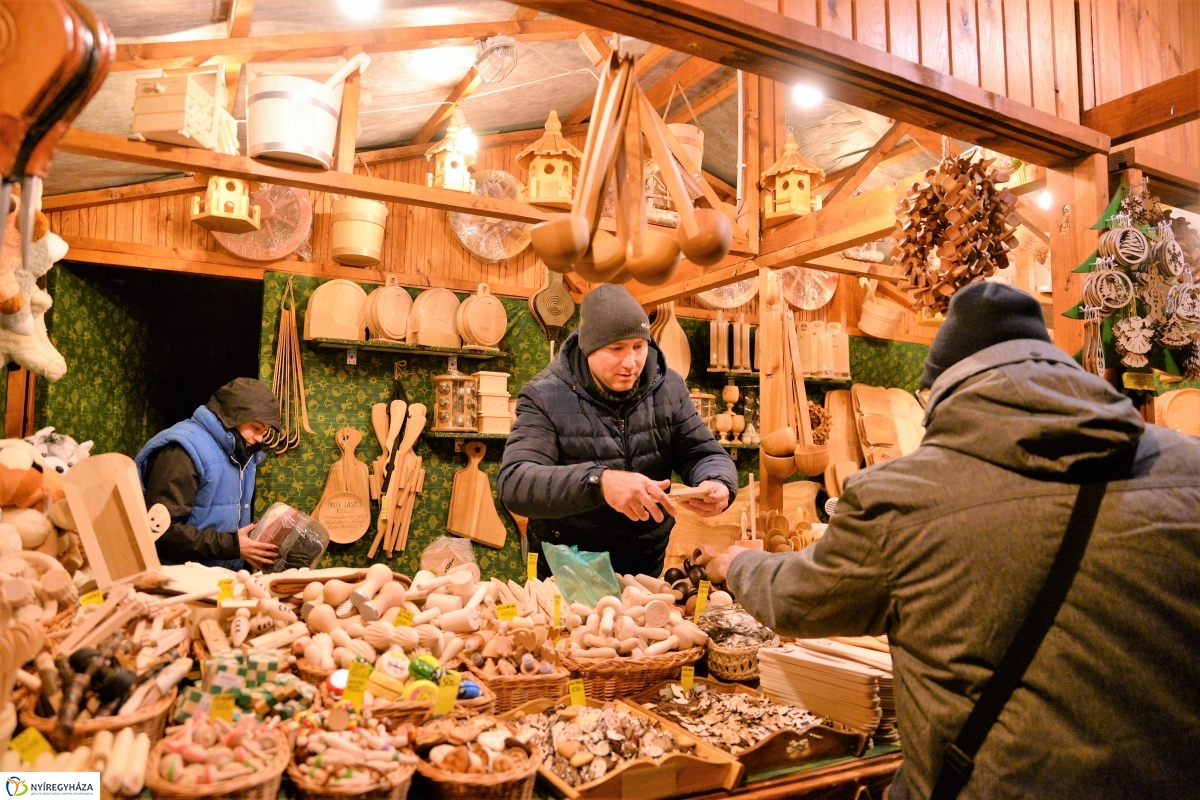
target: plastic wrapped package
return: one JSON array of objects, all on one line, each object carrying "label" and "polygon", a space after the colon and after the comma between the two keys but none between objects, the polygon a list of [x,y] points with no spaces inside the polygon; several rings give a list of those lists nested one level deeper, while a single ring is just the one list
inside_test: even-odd
[{"label": "plastic wrapped package", "polygon": [[330,538],[324,526],[316,520],[281,502],[277,502],[269,507],[250,534],[253,540],[279,546],[278,554],[271,565],[262,570],[267,573],[281,572],[290,569],[313,568],[325,552]]},{"label": "plastic wrapped package", "polygon": [[772,646],[778,643],[778,637],[774,632],[760,623],[738,603],[712,607],[696,619],[696,623],[710,638],[713,643],[729,647],[764,646]]},{"label": "plastic wrapped package", "polygon": [[558,587],[568,602],[576,602],[593,607],[605,596],[621,597],[622,587],[612,568],[609,553],[580,551],[575,545],[570,547],[543,542],[542,547]]},{"label": "plastic wrapped package", "polygon": [[453,567],[461,564],[476,563],[470,540],[449,536],[440,536],[428,545],[422,553],[420,565],[421,569],[430,571],[438,575],[444,575]]}]

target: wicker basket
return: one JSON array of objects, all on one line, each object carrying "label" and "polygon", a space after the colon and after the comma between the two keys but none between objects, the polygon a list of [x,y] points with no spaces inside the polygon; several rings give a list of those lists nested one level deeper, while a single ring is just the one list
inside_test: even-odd
[{"label": "wicker basket", "polygon": [[145,784],[155,800],[203,800],[207,798],[220,798],[224,800],[276,800],[284,771],[291,761],[291,748],[289,740],[283,730],[277,728],[275,732],[278,742],[276,753],[270,764],[261,772],[214,784],[186,785],[171,783],[160,776],[159,763],[164,753],[164,748],[161,742],[152,747],[147,764]]},{"label": "wicker basket", "polygon": [[419,796],[423,800],[427,798],[434,800],[527,800],[531,799],[539,765],[543,762],[540,750],[533,746],[532,753],[525,766],[519,769],[497,774],[467,774],[445,771],[422,759],[417,765]]},{"label": "wicker basket", "polygon": [[569,676],[566,670],[556,666],[551,674],[500,676],[489,676],[468,661],[468,668],[472,676],[482,685],[485,685],[496,694],[496,714],[502,714],[533,699],[546,698],[557,698],[567,693]]},{"label": "wicker basket", "polygon": [[733,647],[718,645],[709,640],[707,654],[707,666],[710,674],[725,681],[745,681],[757,679],[759,675],[758,652],[761,647],[777,647],[781,642],[776,638],[760,645]]},{"label": "wicker basket", "polygon": [[639,658],[579,659],[562,658],[562,666],[568,670],[571,676],[583,679],[588,698],[605,701],[637,694],[649,687],[664,681],[678,679],[682,667],[694,664],[704,655],[704,648],[694,647],[686,650]]},{"label": "wicker basket", "polygon": [[304,775],[294,763],[289,763],[286,771],[291,782],[295,787],[298,800],[373,800],[406,800],[411,785],[415,767],[411,765],[401,767],[396,771],[383,776],[374,784],[367,788],[359,786],[351,788],[331,787],[317,784]]},{"label": "wicker basket", "polygon": [[[394,701],[381,703],[377,702],[368,708],[374,717],[391,721],[395,724],[406,722],[419,725],[428,719],[434,708],[435,702]],[[480,684],[481,693],[479,697],[469,700],[455,702],[452,713],[463,713],[470,715],[496,713],[496,695],[486,684]]]},{"label": "wicker basket", "polygon": [[313,667],[306,662],[303,658],[298,658],[296,662],[296,670],[299,677],[305,682],[319,687],[323,685],[328,677],[336,670],[332,669],[322,669]]},{"label": "wicker basket", "polygon": [[32,693],[27,696],[20,712],[20,721],[23,726],[38,729],[59,753],[85,745],[90,746],[96,734],[104,729],[114,732],[126,727],[131,727],[135,733],[146,733],[152,745],[162,737],[168,716],[177,696],[177,689],[173,687],[170,692],[152,705],[131,714],[81,721],[76,723],[73,734],[65,737],[56,731],[57,719],[37,716],[34,712],[38,697]]}]

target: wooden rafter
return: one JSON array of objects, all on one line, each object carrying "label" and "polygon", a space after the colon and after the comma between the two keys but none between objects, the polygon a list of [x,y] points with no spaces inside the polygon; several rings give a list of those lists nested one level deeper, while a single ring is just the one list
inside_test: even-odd
[{"label": "wooden rafter", "polygon": [[824,198],[824,205],[828,206],[848,198],[875,169],[886,156],[910,131],[911,125],[897,121],[889,129],[837,185]]},{"label": "wooden rafter", "polygon": [[1200,68],[1163,81],[1097,106],[1084,112],[1081,118],[1082,124],[1108,135],[1115,146],[1200,118]]},{"label": "wooden rafter", "polygon": [[[249,36],[251,20],[254,6],[254,0],[232,0],[227,25],[227,37],[232,38],[244,38]],[[242,64],[229,64],[226,69],[227,103],[227,110],[232,113],[237,95],[237,90]]]},{"label": "wooden rafter", "polygon": [[658,109],[666,105],[671,94],[672,89],[678,83],[684,92],[710,76],[723,67],[719,64],[695,57],[691,57],[644,92],[647,99],[653,108]]},{"label": "wooden rafter", "polygon": [[[598,67],[610,54],[611,50],[601,37],[597,31],[590,34],[582,34],[576,39],[593,65]],[[634,71],[636,75],[641,76],[672,53],[671,49],[653,45],[635,61]],[[590,96],[564,118],[564,124],[575,124],[587,120],[590,115],[594,99]]]},{"label": "wooden rafter", "polygon": [[697,117],[722,102],[729,97],[736,95],[738,82],[736,78],[732,78],[692,104],[690,111],[686,104],[672,113],[668,119],[667,123],[676,123],[690,121],[693,112]]},{"label": "wooden rafter", "polygon": [[[429,149],[426,144],[411,144],[396,147],[358,152],[357,157],[359,164],[372,164],[421,156]],[[544,128],[539,128],[478,136],[480,149],[517,144],[522,145],[531,143],[544,136]],[[563,127],[562,135],[568,137],[586,134],[587,124],[581,124]]]},{"label": "wooden rafter", "polygon": [[1200,167],[1175,160],[1150,152],[1145,147],[1127,147],[1109,155],[1108,162],[1109,173],[1127,169],[1139,169],[1144,176],[1149,178],[1151,192],[1167,204],[1179,207],[1186,207],[1200,204]]},{"label": "wooden rafter", "polygon": [[[943,139],[942,135],[913,126],[909,131],[909,136],[923,149],[934,158],[940,161],[943,154]],[[951,138],[946,144],[951,158],[956,157],[963,152],[961,147]]]},{"label": "wooden rafter", "polygon": [[428,143],[444,124],[448,122],[465,98],[472,94],[482,84],[482,78],[475,66],[471,66],[457,85],[451,90],[446,99],[434,112],[413,140],[414,144]]},{"label": "wooden rafter", "polygon": [[1110,144],[1106,135],[1011,99],[819,27],[790,18],[751,0],[519,0],[519,4],[648,40],[686,53],[703,53],[706,58],[789,85],[803,78],[821,82],[825,96],[905,122],[1006,153],[1029,163],[1051,164],[1096,153],[1107,153]]},{"label": "wooden rafter", "polygon": [[387,202],[393,202],[451,211],[462,211],[480,215],[533,223],[545,221],[551,212],[518,201],[489,198],[467,193],[353,174],[259,161],[245,157],[222,154],[200,149],[129,140],[124,137],[72,129],[63,138],[59,148],[63,152],[140,164],[171,170],[220,175],[245,180],[266,182]]},{"label": "wooden rafter", "polygon": [[[340,110],[335,148],[335,167],[339,172],[350,173],[354,171],[360,96],[361,92],[361,72],[357,71],[346,78],[343,84],[342,101]],[[354,52],[347,52],[347,58],[357,56],[358,48],[354,48]]]},{"label": "wooden rafter", "polygon": [[714,191],[728,199],[736,197],[736,188],[710,173],[702,170],[702,175]]},{"label": "wooden rafter", "polygon": [[[875,169],[882,169],[904,161],[926,150],[915,142],[910,140],[902,143],[891,149],[877,165]],[[856,168],[857,164],[827,174],[825,181],[813,188],[813,193],[823,195],[831,191],[848,175]]]},{"label": "wooden rafter", "polygon": [[84,208],[120,202],[181,194],[194,192],[205,187],[207,180],[200,176],[185,177],[132,184],[124,186],[79,192],[44,196],[42,202],[42,210],[46,213]]},{"label": "wooden rafter", "polygon": [[535,9],[523,8],[518,8],[511,18],[511,21],[522,21],[535,19],[539,12]]},{"label": "wooden rafter", "polygon": [[475,40],[501,34],[513,35],[518,41],[545,41],[571,39],[590,27],[564,19],[533,19],[404,28],[389,28],[266,36],[235,39],[211,39],[118,45],[113,71],[167,68],[194,65],[196,61],[227,64],[312,58],[342,55],[347,48],[360,47],[367,53],[390,52],[448,46],[472,45]]}]

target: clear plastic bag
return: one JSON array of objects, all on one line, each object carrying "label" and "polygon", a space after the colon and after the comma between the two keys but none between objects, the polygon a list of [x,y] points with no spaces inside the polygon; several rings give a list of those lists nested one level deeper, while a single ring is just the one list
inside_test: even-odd
[{"label": "clear plastic bag", "polygon": [[605,596],[621,596],[621,585],[612,568],[609,553],[580,551],[576,546],[564,546],[543,542],[542,547],[558,588],[569,602],[576,602],[593,607]]},{"label": "clear plastic bag", "polygon": [[475,558],[470,541],[461,538],[449,536],[440,536],[428,545],[422,553],[421,558],[421,569],[430,571],[438,575],[445,575],[452,567],[462,564],[475,563]]},{"label": "clear plastic bag", "polygon": [[290,569],[313,568],[325,552],[330,539],[326,528],[316,520],[281,502],[277,502],[269,507],[250,534],[251,540],[278,545],[278,554],[272,564],[263,568],[263,573],[276,573]]}]

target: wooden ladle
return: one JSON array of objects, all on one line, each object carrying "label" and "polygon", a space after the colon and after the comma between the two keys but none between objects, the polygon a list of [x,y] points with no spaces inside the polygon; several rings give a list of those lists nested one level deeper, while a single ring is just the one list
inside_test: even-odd
[{"label": "wooden ladle", "polygon": [[635,88],[639,100],[630,111],[625,138],[625,161],[628,167],[626,186],[627,199],[623,208],[629,233],[625,256],[625,270],[630,276],[647,285],[659,285],[672,278],[680,259],[679,247],[675,236],[647,227],[644,192],[642,129],[644,123],[641,109],[643,96],[640,88]]},{"label": "wooden ladle", "polygon": [[793,312],[789,309],[784,317],[785,332],[791,360],[791,368],[797,403],[797,415],[801,432],[801,441],[795,452],[795,461],[798,472],[808,476],[822,476],[829,464],[829,450],[826,444],[814,445],[808,409],[808,405]]}]

